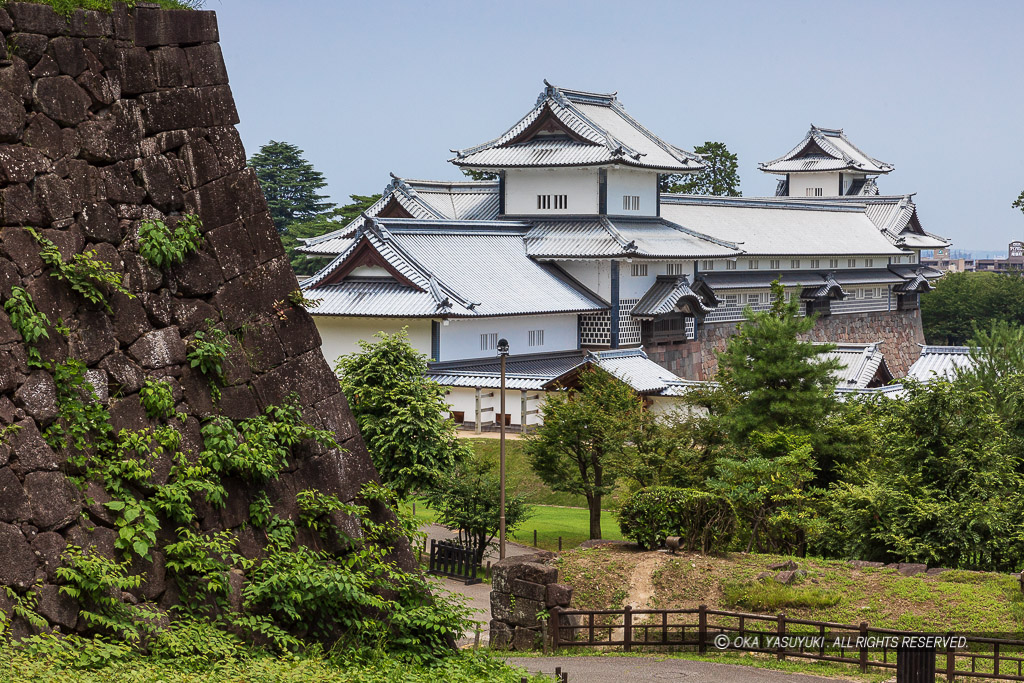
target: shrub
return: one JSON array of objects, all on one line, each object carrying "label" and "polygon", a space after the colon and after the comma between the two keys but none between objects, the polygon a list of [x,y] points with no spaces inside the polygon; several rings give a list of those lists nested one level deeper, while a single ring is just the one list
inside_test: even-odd
[{"label": "shrub", "polygon": [[694,489],[669,487],[651,487],[635,492],[623,505],[619,512],[619,523],[622,534],[645,548],[660,547],[668,536],[682,536],[681,547],[704,552],[725,550],[731,541],[736,524],[736,514],[731,502],[722,496]]},{"label": "shrub", "polygon": [[150,263],[158,268],[166,268],[183,262],[188,255],[198,250],[202,243],[201,222],[195,215],[187,214],[180,217],[173,229],[158,219],[145,221],[139,227],[139,253]]}]

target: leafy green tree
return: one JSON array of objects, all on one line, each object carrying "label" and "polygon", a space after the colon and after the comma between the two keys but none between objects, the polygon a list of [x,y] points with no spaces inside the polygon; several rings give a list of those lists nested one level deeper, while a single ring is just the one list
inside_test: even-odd
[{"label": "leafy green tree", "polygon": [[1024,300],[1024,278],[1016,275],[987,272],[969,273],[948,273],[935,283],[935,289],[921,297],[921,310],[923,330],[928,343],[962,345],[974,335],[975,327],[988,328],[993,322],[1004,321],[1024,326],[1024,308],[1019,303]]},{"label": "leafy green tree", "polygon": [[739,189],[738,156],[730,152],[724,143],[708,141],[694,149],[702,157],[707,169],[700,172],[691,174],[675,174],[662,176],[659,180],[659,190],[665,192],[719,196],[741,196]]},{"label": "leafy green tree", "polygon": [[823,500],[829,522],[829,533],[821,535],[817,550],[832,556],[881,561],[911,561],[952,568],[1011,571],[1019,569],[1024,556],[1024,482],[1021,475],[1021,441],[1008,430],[991,393],[968,381],[907,383],[905,396],[896,400],[883,398],[870,402],[864,414],[877,434],[876,453],[845,481],[834,483]]},{"label": "leafy green tree", "polygon": [[359,341],[361,352],[339,357],[336,368],[342,387],[382,482],[404,498],[414,491],[432,488],[443,475],[468,456],[469,448],[457,438],[455,423],[448,416],[449,408],[445,400],[445,389],[425,376],[427,359],[411,346],[406,330],[391,335],[381,332],[375,335],[379,342]]},{"label": "leafy green tree", "polygon": [[579,373],[577,386],[571,390],[549,393],[542,410],[543,422],[525,441],[525,449],[532,468],[544,483],[556,491],[586,496],[590,515],[590,539],[601,539],[601,509],[603,498],[614,489],[617,472],[609,465],[629,448],[643,409],[643,400],[628,386],[604,371],[596,368],[586,368]]},{"label": "leafy green tree", "polygon": [[499,174],[495,172],[483,171],[475,169],[462,168],[462,174],[474,181],[494,181],[499,179]]},{"label": "leafy green tree", "polygon": [[289,257],[293,271],[299,275],[308,275],[316,273],[330,261],[331,257],[310,257],[297,252],[301,239],[316,237],[342,228],[364,212],[380,198],[380,194],[370,196],[350,195],[351,202],[341,207],[336,207],[328,214],[315,217],[309,220],[292,223],[281,236],[282,244]]},{"label": "leafy green tree", "polygon": [[[500,481],[493,462],[481,459],[471,459],[460,464],[440,478],[435,486],[425,494],[431,507],[438,512],[438,523],[458,532],[460,541],[469,542],[478,548],[477,562],[482,562],[487,548],[499,531],[500,521]],[[532,508],[526,504],[524,497],[506,492],[506,532],[511,533],[532,515]]]},{"label": "leafy green tree", "polygon": [[755,431],[749,437],[747,447],[724,453],[717,461],[715,476],[709,480],[708,487],[734,502],[741,525],[741,537],[745,537],[747,553],[754,547],[760,552],[803,553],[805,538],[815,536],[823,525],[816,511],[815,498],[808,489],[815,476],[816,466],[810,436],[781,428],[770,433]]},{"label": "leafy green tree", "polygon": [[327,196],[318,193],[328,185],[323,174],[315,169],[303,156],[303,151],[290,143],[271,140],[249,159],[248,165],[254,169],[259,180],[276,228],[281,233],[285,233],[293,222],[311,219],[328,211],[336,205],[326,201]]},{"label": "leafy green tree", "polygon": [[834,374],[842,365],[836,360],[826,360],[821,356],[835,347],[802,341],[799,337],[814,328],[815,316],[799,316],[800,305],[796,296],[787,302],[780,281],[772,282],[773,303],[770,311],[754,312],[748,307],[735,335],[729,341],[725,351],[719,355],[719,371],[717,376],[724,399],[719,407],[721,425],[733,442],[742,443],[755,431],[769,433],[779,429],[794,430],[798,433],[812,434],[835,406],[834,391],[837,381]]}]

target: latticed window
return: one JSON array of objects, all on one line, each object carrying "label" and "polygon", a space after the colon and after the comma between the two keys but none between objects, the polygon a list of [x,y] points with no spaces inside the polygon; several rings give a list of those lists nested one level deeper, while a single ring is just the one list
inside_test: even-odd
[{"label": "latticed window", "polygon": [[770,259],[770,269],[775,270],[781,269],[780,268],[780,260],[776,259],[772,259],[771,261]]},{"label": "latticed window", "polygon": [[623,210],[630,210],[635,211],[640,209],[640,196],[628,195],[623,195]]},{"label": "latticed window", "polygon": [[495,333],[480,334],[481,350],[485,351],[490,350],[494,350],[497,348],[498,334]]},{"label": "latticed window", "polygon": [[641,264],[633,263],[631,271],[633,277],[640,277],[647,276],[648,272],[648,264]]},{"label": "latticed window", "polygon": [[611,341],[610,334],[610,312],[600,312],[600,313],[580,315],[580,336],[581,344],[586,346],[591,345],[609,345]]},{"label": "latticed window", "polygon": [[[667,263],[666,274],[669,275],[681,275],[685,274],[685,268],[686,264],[680,263]],[[708,270],[711,268],[705,268],[702,264],[702,269]],[[714,262],[703,261],[702,263],[712,263]]]},{"label": "latticed window", "polygon": [[755,259],[748,261],[748,269],[752,270],[760,268],[759,267],[759,261]]},{"label": "latticed window", "polygon": [[632,299],[620,299],[619,336],[619,343],[625,345],[636,344],[640,344],[641,340],[641,326],[640,321],[633,318],[630,314],[633,307],[640,301],[637,297]]},{"label": "latticed window", "polygon": [[792,259],[790,263],[790,268],[793,269],[799,269],[801,266],[801,261],[798,259]]},{"label": "latticed window", "polygon": [[539,330],[530,330],[528,333],[528,345],[531,347],[544,345],[544,329]]}]

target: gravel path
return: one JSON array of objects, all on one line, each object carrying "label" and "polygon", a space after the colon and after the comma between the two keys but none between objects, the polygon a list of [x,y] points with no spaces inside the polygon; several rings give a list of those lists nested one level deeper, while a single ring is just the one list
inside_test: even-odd
[{"label": "gravel path", "polygon": [[845,679],[839,679],[789,673],[736,665],[677,659],[661,659],[656,655],[641,657],[593,656],[553,657],[509,657],[505,659],[512,665],[523,667],[532,674],[537,673],[553,674],[555,667],[560,667],[566,672],[570,683],[624,683],[636,681],[683,681],[687,683],[834,683]]}]

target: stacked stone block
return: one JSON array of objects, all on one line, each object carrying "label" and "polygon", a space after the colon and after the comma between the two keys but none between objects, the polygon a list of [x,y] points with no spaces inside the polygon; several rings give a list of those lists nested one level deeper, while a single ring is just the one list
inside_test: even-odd
[{"label": "stacked stone block", "polygon": [[537,614],[551,611],[553,607],[566,608],[570,605],[573,591],[572,586],[558,583],[558,568],[550,564],[556,555],[547,551],[498,561],[492,568],[491,615],[489,626],[490,646],[495,649],[531,650],[541,646],[541,620]]},{"label": "stacked stone block", "polygon": [[[819,318],[812,331],[803,337],[810,340],[838,343],[870,343],[881,342],[881,350],[894,377],[898,379],[904,377],[912,364],[918,359],[924,339],[920,310],[886,311],[831,315]],[[650,358],[670,371],[689,379],[713,380],[718,368],[717,351],[724,351],[729,339],[737,333],[738,322],[719,322],[698,325],[697,340],[684,340],[668,343],[646,342],[645,350]]]},{"label": "stacked stone block", "polygon": [[[333,431],[343,450],[306,447],[268,490],[276,514],[297,519],[296,492],[312,487],[352,502],[363,483],[377,477],[336,379],[320,353],[320,338],[310,315],[287,300],[298,287],[235,127],[238,119],[218,41],[215,13],[119,7],[111,14],[78,10],[65,19],[46,5],[10,3],[0,10],[0,30],[8,49],[0,75],[0,304],[19,286],[27,289],[40,311],[70,329],[68,339],[54,329],[39,347],[44,359],[59,362],[71,356],[87,364],[89,380],[108,407],[115,430],[149,426],[137,393],[148,376],[169,381],[178,409],[189,417],[182,427],[182,450],[201,449],[200,421],[216,413],[239,419],[255,416],[295,391],[309,423]],[[54,624],[75,628],[78,606],[58,593],[54,575],[66,544],[94,547],[114,558],[114,523],[100,485],[81,492],[65,477],[67,453],[46,443],[41,434],[57,417],[56,388],[51,372],[29,366],[25,343],[0,307],[0,565],[0,584],[23,589],[41,583],[39,611]],[[65,260],[90,249],[115,269],[134,298],[114,293],[109,311],[85,301],[46,270],[28,226],[56,244]],[[161,220],[172,226],[183,212],[200,217],[205,240],[199,251],[168,271],[156,269],[138,254],[138,229],[143,220]],[[210,319],[235,336],[219,404],[212,403],[208,379],[186,363],[187,343]],[[228,504],[221,510],[197,501],[203,531],[235,530],[241,554],[254,559],[263,552],[263,542],[247,524],[250,492],[241,480],[227,479]],[[165,575],[163,554],[155,551],[153,561],[136,563],[147,579],[132,598],[171,606],[179,596]],[[170,453],[156,467],[157,484],[170,470]],[[0,590],[0,610],[10,606]],[[406,549],[399,561],[412,561]]]}]

